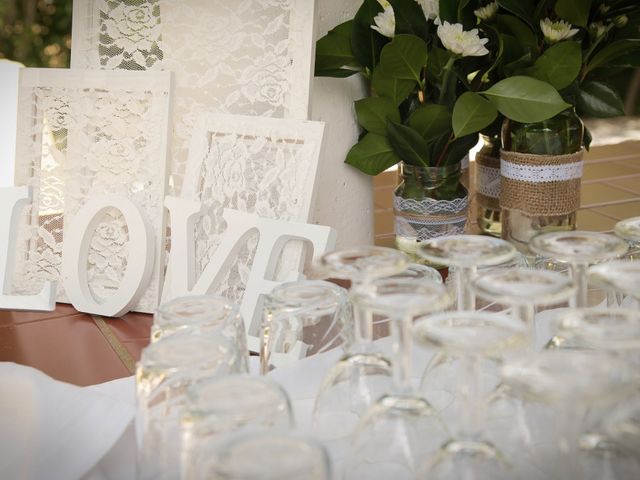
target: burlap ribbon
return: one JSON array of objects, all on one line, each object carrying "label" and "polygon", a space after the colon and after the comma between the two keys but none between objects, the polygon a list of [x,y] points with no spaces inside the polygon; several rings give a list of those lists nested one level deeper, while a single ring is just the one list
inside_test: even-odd
[{"label": "burlap ribbon", "polygon": [[520,211],[530,215],[547,216],[568,214],[577,210],[580,205],[580,187],[583,163],[583,150],[575,153],[555,156],[549,155],[536,155],[505,151],[501,151],[501,184],[500,203],[501,207]]},{"label": "burlap ribbon", "polygon": [[500,180],[500,158],[487,155],[481,153],[477,153],[475,158],[476,162],[476,181],[477,199],[478,205],[488,209],[499,210]]}]

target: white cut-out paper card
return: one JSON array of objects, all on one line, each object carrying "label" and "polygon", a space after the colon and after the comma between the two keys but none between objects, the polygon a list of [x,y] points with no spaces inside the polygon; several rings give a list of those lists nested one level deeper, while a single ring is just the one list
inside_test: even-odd
[{"label": "white cut-out paper card", "polygon": [[[33,190],[32,206],[27,208],[19,234],[13,286],[16,293],[32,294],[42,288],[44,281],[58,281],[60,276],[64,232],[73,221],[74,216],[86,201],[98,195],[118,195],[126,197],[137,205],[150,223],[155,236],[155,259],[151,281],[133,311],[152,312],[157,306],[163,279],[165,224],[163,201],[166,192],[168,152],[167,142],[171,99],[171,74],[167,72],[87,71],[63,69],[22,69],[20,75],[15,177],[16,185],[30,186]],[[87,268],[90,290],[96,301],[105,300],[116,291],[126,271],[128,255],[136,255],[128,249],[129,240],[127,226],[123,216],[117,209],[109,209],[91,237],[87,261]],[[58,301],[69,301],[59,281]]]},{"label": "white cut-out paper card", "polygon": [[84,69],[169,70],[175,73],[175,103],[172,118],[173,130],[171,142],[171,172],[174,193],[180,193],[192,130],[199,113],[206,112],[304,119],[308,118],[309,92],[313,66],[315,2],[311,0],[85,0],[73,2],[73,39],[71,67]]},{"label": "white cut-out paper card", "polygon": [[[189,157],[182,197],[202,202],[203,215],[195,222],[195,279],[199,278],[222,240],[226,226],[222,216],[225,208],[258,215],[265,218],[305,223],[309,221],[316,187],[315,182],[325,123],[309,121],[232,115],[205,114],[201,116],[194,131]],[[227,276],[220,282],[216,293],[238,302],[242,299],[258,239],[253,235],[239,251],[237,260]],[[292,243],[285,246],[277,273],[284,279],[289,272],[299,270],[302,256],[301,243]],[[170,291],[163,291],[163,300],[171,296]]]}]

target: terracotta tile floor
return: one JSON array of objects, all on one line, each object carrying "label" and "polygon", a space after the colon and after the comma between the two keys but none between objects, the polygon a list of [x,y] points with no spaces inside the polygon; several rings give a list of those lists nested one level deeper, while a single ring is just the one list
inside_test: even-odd
[{"label": "terracotta tile floor", "polygon": [[[36,367],[54,378],[80,385],[89,385],[133,374],[133,363],[138,360],[141,350],[149,343],[149,332],[152,319],[151,315],[132,313],[120,318],[104,318],[77,313],[70,305],[58,304],[56,311],[45,313],[0,311],[0,361],[11,361]],[[595,147],[587,155],[581,208],[578,214],[578,228],[609,232],[618,219],[640,215],[640,142],[626,142],[618,145]],[[394,242],[391,197],[396,181],[396,172],[386,172],[375,179],[375,198],[376,244],[392,246]],[[469,231],[477,231],[477,227],[472,220]],[[470,175],[473,180],[473,162]]]}]

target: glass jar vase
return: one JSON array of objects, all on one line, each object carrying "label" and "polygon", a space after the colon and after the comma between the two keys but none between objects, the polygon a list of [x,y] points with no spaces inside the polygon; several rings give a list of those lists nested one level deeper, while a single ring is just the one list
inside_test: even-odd
[{"label": "glass jar vase", "polygon": [[477,212],[477,220],[478,226],[482,232],[497,237],[501,237],[501,223],[499,199],[500,189],[500,149],[501,145],[499,133],[489,134],[484,134],[480,133],[480,138],[483,143],[475,158],[475,169]]},{"label": "glass jar vase", "polygon": [[394,214],[396,246],[417,262],[424,262],[416,257],[416,249],[420,242],[440,236],[464,233],[467,221],[469,204],[468,191],[461,182],[461,164],[457,163],[440,167],[420,167],[401,162],[399,166],[399,183],[394,192]]},{"label": "glass jar vase", "polygon": [[582,162],[584,125],[573,109],[568,109],[545,121],[534,123],[520,123],[508,119],[504,121],[501,134],[501,192],[500,197],[502,237],[511,242],[523,253],[529,255],[528,242],[535,235],[541,232],[563,230],[575,230],[577,209],[580,203],[580,184],[582,173]]}]

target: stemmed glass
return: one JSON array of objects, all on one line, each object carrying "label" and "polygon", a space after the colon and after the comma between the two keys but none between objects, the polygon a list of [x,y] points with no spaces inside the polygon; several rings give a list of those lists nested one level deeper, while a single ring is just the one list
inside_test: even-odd
[{"label": "stemmed glass", "polygon": [[618,260],[591,266],[588,271],[588,281],[593,285],[605,289],[612,290],[616,293],[622,294],[628,296],[633,304],[627,306],[630,308],[640,308],[640,260]]},{"label": "stemmed glass", "polygon": [[579,308],[588,307],[587,272],[588,264],[601,262],[620,257],[628,250],[628,245],[621,239],[612,235],[602,233],[585,231],[564,231],[543,233],[536,236],[531,240],[529,246],[531,250],[539,255],[553,259],[570,265],[573,279],[577,286],[575,306]]},{"label": "stemmed glass", "polygon": [[564,350],[547,350],[512,360],[502,368],[502,381],[509,386],[512,393],[527,402],[528,411],[539,413],[531,422],[543,427],[547,437],[551,437],[550,432],[559,427],[558,441],[550,455],[554,456],[559,454],[558,463],[554,462],[554,458],[540,458],[540,466],[554,468],[554,472],[547,472],[548,477],[572,479],[583,478],[605,478],[600,471],[593,476],[594,472],[585,467],[585,458],[581,454],[579,443],[582,419],[588,409],[596,405],[613,405],[637,388],[637,375],[620,357],[613,357],[602,352],[588,352],[581,350],[568,349]]},{"label": "stemmed glass", "polygon": [[429,403],[416,392],[411,381],[412,344],[411,327],[414,317],[443,310],[452,302],[444,287],[427,279],[398,278],[390,277],[373,281],[367,290],[358,292],[353,299],[358,308],[388,318],[393,332],[393,390],[379,399],[363,416],[353,437],[352,450],[347,463],[346,478],[384,478],[386,474],[396,477],[401,474],[415,476],[417,466],[423,457],[434,451],[446,437],[443,424]]},{"label": "stemmed glass", "polygon": [[497,314],[464,311],[460,312],[449,312],[420,318],[415,323],[413,329],[414,340],[425,347],[437,350],[438,355],[434,356],[428,366],[424,381],[429,382],[429,375],[444,367],[450,374],[449,381],[456,401],[450,406],[448,418],[457,420],[450,423],[455,436],[442,445],[436,454],[425,460],[421,469],[422,477],[431,479],[458,478],[473,479],[502,478],[509,470],[509,466],[503,456],[483,434],[483,425],[490,394],[499,382],[499,367],[503,358],[511,352],[517,351],[526,340],[526,330],[520,322],[510,317]]},{"label": "stemmed glass", "polygon": [[304,281],[284,283],[275,288],[266,296],[263,320],[261,327],[260,365],[262,375],[267,374],[271,366],[279,366],[298,360],[303,357],[323,352],[338,346],[343,342],[344,335],[343,330],[350,317],[347,292],[345,289],[329,282],[318,280],[302,280]]},{"label": "stemmed glass", "polygon": [[535,306],[553,304],[568,300],[575,294],[576,288],[571,280],[566,276],[557,272],[546,270],[538,270],[523,268],[516,268],[508,270],[489,271],[478,276],[474,281],[472,285],[475,292],[480,298],[515,307],[517,316],[522,320],[529,330],[530,346],[535,348],[537,341],[535,318]]},{"label": "stemmed glass", "polygon": [[211,379],[193,384],[187,389],[185,411],[181,418],[182,436],[182,480],[193,480],[204,477],[201,468],[221,444],[232,434],[241,430],[286,430],[292,428],[294,421],[290,401],[287,394],[278,384],[264,377],[251,377],[243,374]]},{"label": "stemmed glass", "polygon": [[503,240],[487,236],[471,235],[458,235],[454,236],[445,236],[432,239],[421,244],[418,249],[418,254],[424,259],[435,264],[443,265],[456,268],[457,310],[462,311],[475,309],[475,298],[469,284],[476,272],[477,267],[496,265],[507,261],[515,256],[517,252],[514,246]]},{"label": "stemmed glass", "polygon": [[630,248],[628,254],[629,258],[634,260],[640,258],[640,216],[626,219],[619,222],[614,226],[614,233],[628,242]]},{"label": "stemmed glass", "polygon": [[[353,312],[353,329],[350,343],[346,345],[347,353],[329,370],[322,383],[314,405],[313,420],[317,432],[323,437],[340,438],[351,433],[362,413],[384,393],[388,391],[391,383],[391,368],[389,360],[377,351],[372,341],[373,325],[371,314],[354,305]],[[366,246],[332,252],[324,255],[317,266],[317,272],[327,277],[350,280],[351,284],[350,295],[354,295],[361,290],[366,290],[373,279],[394,275],[403,271],[409,263],[406,255],[394,249],[371,246]]]}]

